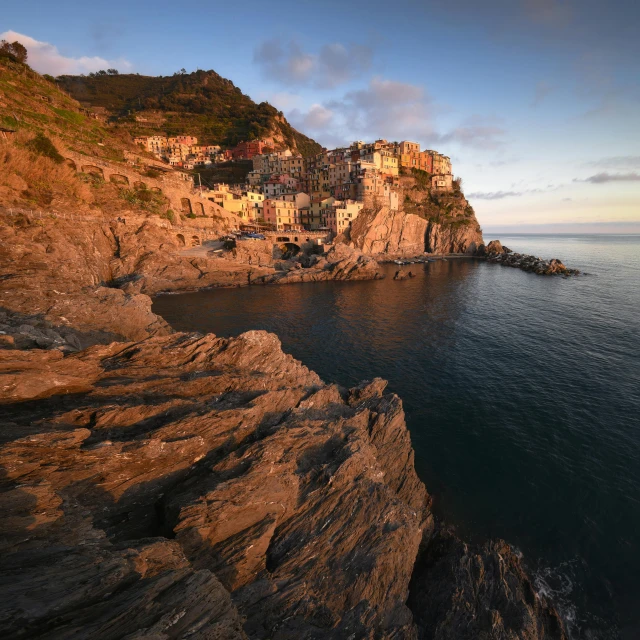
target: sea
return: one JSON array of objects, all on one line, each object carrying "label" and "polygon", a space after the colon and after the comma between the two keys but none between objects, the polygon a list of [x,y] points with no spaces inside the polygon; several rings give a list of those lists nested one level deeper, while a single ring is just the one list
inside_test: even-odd
[{"label": "sea", "polygon": [[402,397],[414,448],[417,471],[433,496],[436,514],[473,542],[502,537],[519,550],[539,592],[547,594],[561,611],[572,639],[640,639],[640,235],[502,235],[501,242],[512,250],[557,259],[584,272],[578,277],[545,277],[475,259],[458,258],[407,266],[417,277],[397,282],[391,278],[398,266],[386,265],[387,278],[378,281],[313,283],[224,289],[155,297],[153,308],[176,329],[234,336],[251,329],[264,329],[278,334],[285,349],[328,381],[348,386],[378,376],[389,381],[388,389]]}]

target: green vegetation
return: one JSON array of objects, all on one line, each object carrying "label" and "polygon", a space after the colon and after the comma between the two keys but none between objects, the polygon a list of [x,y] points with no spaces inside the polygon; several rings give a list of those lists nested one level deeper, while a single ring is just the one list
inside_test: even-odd
[{"label": "green vegetation", "polygon": [[0,40],[0,58],[4,58],[20,63],[25,64],[28,57],[27,49],[22,44],[17,41],[10,43],[5,40]]},{"label": "green vegetation", "polygon": [[[159,192],[146,189],[145,187],[133,189],[122,189],[120,192],[120,197],[132,205],[157,214],[162,215],[162,209],[166,203],[165,197]],[[168,214],[164,214],[164,218]]]},{"label": "green vegetation", "polygon": [[75,111],[53,107],[52,106],[52,110],[61,117],[70,122],[74,124],[80,125],[85,122],[85,116],[82,114]]},{"label": "green vegetation", "polygon": [[174,210],[168,209],[167,211],[160,214],[160,217],[166,219],[173,224],[175,223],[175,215],[173,211]]},{"label": "green vegetation", "polygon": [[61,164],[64,160],[63,156],[58,151],[50,139],[41,132],[38,132],[35,137],[26,144],[28,149],[37,154],[54,160],[56,163]]},{"label": "green vegetation", "polygon": [[[111,74],[102,71],[90,76],[60,76],[57,80],[61,87],[82,103],[108,109],[114,121],[131,128],[135,135],[156,134],[161,131],[171,135],[196,135],[202,143],[231,147],[243,140],[252,140],[278,133],[289,147],[296,146],[303,155],[311,155],[322,151],[319,144],[293,129],[281,112],[266,102],[256,104],[229,80],[223,78],[213,71],[201,71],[193,73],[154,77],[135,74]],[[136,121],[135,114],[141,114],[147,121]],[[155,112],[152,117],[147,117],[148,112]]]}]

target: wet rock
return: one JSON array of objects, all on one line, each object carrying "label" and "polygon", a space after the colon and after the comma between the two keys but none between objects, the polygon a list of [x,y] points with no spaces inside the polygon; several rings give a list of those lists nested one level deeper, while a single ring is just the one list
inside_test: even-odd
[{"label": "wet rock", "polygon": [[562,621],[554,608],[536,593],[531,581],[524,571],[518,554],[504,541],[498,540],[479,545],[467,545],[449,528],[439,526],[436,532],[421,549],[410,588],[409,607],[413,610],[418,630],[418,638],[441,639],[512,638],[567,639]]}]

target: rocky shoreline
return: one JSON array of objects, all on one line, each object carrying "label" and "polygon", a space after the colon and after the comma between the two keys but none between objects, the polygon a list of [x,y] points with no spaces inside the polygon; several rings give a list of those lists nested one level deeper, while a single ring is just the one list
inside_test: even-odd
[{"label": "rocky shoreline", "polygon": [[486,261],[506,266],[516,268],[539,275],[552,275],[573,276],[581,274],[579,270],[566,267],[560,260],[556,259],[545,260],[535,256],[524,254],[516,253],[507,247],[503,247],[499,240],[493,240],[485,248],[481,247],[477,255],[486,257]]},{"label": "rocky shoreline", "polygon": [[0,350],[4,418],[2,433],[2,573],[8,580],[0,606],[0,627],[3,637],[83,637],[226,638],[446,638],[453,637],[522,638],[565,638],[562,622],[549,602],[535,591],[516,552],[501,540],[474,547],[463,542],[450,530],[434,522],[430,498],[414,470],[412,450],[401,401],[378,379],[348,390],[326,382],[282,351],[276,336],[254,330],[231,340],[191,334],[178,334],[94,347],[65,357],[58,350]]},{"label": "rocky shoreline", "polygon": [[259,255],[236,255],[236,260],[182,255],[171,231],[143,221],[124,225],[25,220],[3,226],[0,247],[0,379],[3,416],[0,438],[2,530],[0,629],[3,637],[268,638],[448,638],[459,637],[565,639],[563,624],[551,603],[535,590],[518,554],[503,540],[471,546],[432,516],[430,496],[416,474],[401,401],[378,379],[348,390],[328,383],[286,354],[275,335],[253,330],[234,339],[178,333],[151,311],[150,293],[222,286],[379,277],[376,260],[342,243],[303,264],[268,265]]}]

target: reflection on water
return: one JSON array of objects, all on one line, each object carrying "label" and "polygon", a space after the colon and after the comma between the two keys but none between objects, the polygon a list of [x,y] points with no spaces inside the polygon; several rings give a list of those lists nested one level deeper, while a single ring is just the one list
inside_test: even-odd
[{"label": "reflection on water", "polygon": [[374,376],[384,377],[403,399],[416,453],[416,468],[434,497],[437,511],[469,537],[503,537],[519,547],[538,578],[538,586],[555,594],[568,617],[575,616],[574,636],[618,638],[616,616],[628,637],[640,637],[640,549],[637,542],[640,529],[640,291],[640,239],[513,237],[503,239],[512,249],[558,258],[593,275],[571,279],[537,277],[517,270],[466,259],[409,266],[417,278],[401,281],[390,280],[397,266],[388,267],[389,277],[383,281],[319,283],[222,290],[156,298],[153,308],[177,329],[236,335],[254,327],[276,332],[287,350],[327,380],[349,385]]}]

